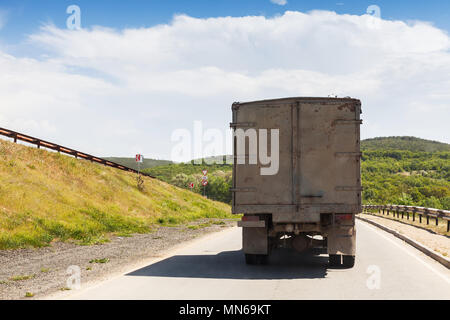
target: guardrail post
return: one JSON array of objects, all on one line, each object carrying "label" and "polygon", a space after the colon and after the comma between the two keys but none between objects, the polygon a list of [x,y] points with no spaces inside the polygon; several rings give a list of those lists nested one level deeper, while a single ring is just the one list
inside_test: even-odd
[{"label": "guardrail post", "polygon": [[418,215],[420,225],[422,222],[422,218],[425,217],[426,219],[426,224],[430,226],[430,219],[435,219],[435,223],[436,227],[439,227],[439,219],[443,219],[443,223],[447,222],[447,232],[450,232],[450,210],[445,210],[430,208],[417,207],[413,206],[397,205],[365,205],[361,207],[363,208],[362,212],[376,214],[381,214],[389,216],[390,212],[391,212],[394,219],[396,218],[400,219],[400,213],[403,220],[406,213],[406,220],[411,220],[410,217],[412,214],[412,222],[416,222],[416,214]]},{"label": "guardrail post", "polygon": [[14,139],[14,143],[17,143],[17,133],[15,133],[13,137]]}]

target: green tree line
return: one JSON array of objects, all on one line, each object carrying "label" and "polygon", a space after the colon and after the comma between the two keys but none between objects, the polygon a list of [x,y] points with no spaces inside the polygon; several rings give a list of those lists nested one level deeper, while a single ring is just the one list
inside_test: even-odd
[{"label": "green tree line", "polygon": [[[422,206],[450,210],[450,151],[435,151],[431,152],[389,149],[389,150],[363,150],[362,155],[361,171],[363,188],[362,197],[364,204],[393,204]],[[193,191],[201,194],[205,191],[209,198],[231,204],[231,194],[230,190],[232,182],[232,166],[227,164],[219,165],[196,165],[192,163],[184,163],[182,164],[172,164],[146,169],[147,172],[167,182],[182,188],[188,189],[190,183],[194,183]],[[208,184],[205,188],[201,185],[202,169],[208,169]],[[421,145],[423,150],[426,146]]]}]

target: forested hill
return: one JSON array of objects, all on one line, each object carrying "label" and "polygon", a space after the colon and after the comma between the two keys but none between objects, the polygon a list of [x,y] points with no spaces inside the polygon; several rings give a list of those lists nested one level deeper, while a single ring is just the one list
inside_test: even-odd
[{"label": "forested hill", "polygon": [[414,152],[434,152],[445,151],[450,152],[450,144],[434,141],[417,138],[415,137],[404,136],[400,137],[380,137],[362,140],[361,144],[361,148],[363,151],[368,150],[404,150]]},{"label": "forested hill", "polygon": [[[443,143],[410,137],[388,137],[362,140],[362,160],[361,167],[363,190],[363,203],[368,204],[398,204],[423,206],[450,210],[450,145]],[[232,166],[228,164],[218,165],[195,165],[191,163],[173,164],[151,168],[144,171],[172,184],[188,189],[190,183],[194,183],[193,192],[203,193],[203,188],[201,184],[202,169],[207,169],[209,178],[206,193],[210,198],[227,203],[231,203],[231,194],[228,190],[231,186],[232,176],[231,172]]]}]

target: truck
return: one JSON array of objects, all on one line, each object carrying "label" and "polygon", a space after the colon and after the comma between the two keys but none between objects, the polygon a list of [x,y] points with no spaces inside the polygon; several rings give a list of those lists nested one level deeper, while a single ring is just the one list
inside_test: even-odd
[{"label": "truck", "polygon": [[361,202],[360,147],[361,101],[353,98],[342,98],[294,97],[247,102],[236,102],[232,104],[233,154],[232,191],[232,214],[243,214],[237,226],[242,227],[243,250],[247,264],[266,264],[272,250],[281,247],[289,247],[301,252],[307,251],[313,248],[322,248],[322,252],[328,254],[330,267],[352,268],[355,263],[356,240],[355,215],[362,211]]}]

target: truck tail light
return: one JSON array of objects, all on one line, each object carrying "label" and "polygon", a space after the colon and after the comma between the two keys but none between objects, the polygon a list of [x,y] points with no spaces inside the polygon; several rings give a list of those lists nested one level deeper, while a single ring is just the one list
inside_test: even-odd
[{"label": "truck tail light", "polygon": [[259,221],[259,217],[258,216],[250,215],[246,215],[242,217],[242,221]]},{"label": "truck tail light", "polygon": [[345,221],[352,220],[353,219],[353,215],[351,214],[335,214],[335,221],[337,222],[341,221]]}]

